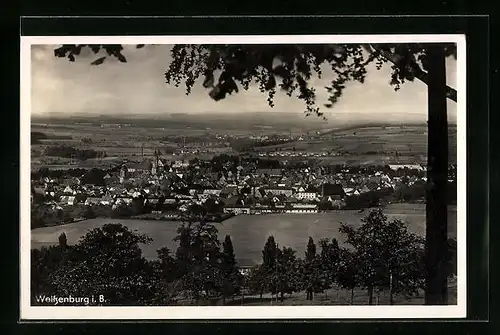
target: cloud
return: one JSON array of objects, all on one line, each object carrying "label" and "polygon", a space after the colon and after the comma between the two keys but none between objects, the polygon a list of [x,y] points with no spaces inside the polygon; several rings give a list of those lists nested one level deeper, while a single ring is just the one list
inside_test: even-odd
[{"label": "cloud", "polygon": [[[128,59],[126,64],[109,57],[101,66],[91,66],[89,63],[101,56],[93,54],[89,49],[84,49],[75,62],[54,57],[54,45],[37,45],[32,47],[32,115],[108,114],[134,114],[203,113],[211,112],[226,113],[244,113],[270,111],[278,111],[301,113],[304,109],[304,103],[279,91],[275,97],[275,106],[272,110],[267,104],[266,97],[255,86],[218,102],[213,101],[208,95],[208,91],[198,84],[193,89],[191,95],[186,96],[184,87],[177,88],[166,84],[163,75],[170,61],[170,46],[166,45],[147,46],[139,50],[132,46],[125,46],[124,53]],[[322,108],[329,120],[338,117],[354,119],[408,121],[425,121],[427,112],[427,99],[426,86],[418,81],[405,84],[397,93],[389,84],[390,67],[386,66],[380,71],[369,67],[365,84],[353,83],[349,84],[339,102],[331,109]],[[316,89],[319,106],[327,102],[328,95],[324,87],[329,83],[327,72],[323,78],[312,80]],[[447,64],[448,85],[456,87],[456,60],[450,59]],[[448,102],[448,110],[451,120],[456,120],[456,107],[454,102]]]}]

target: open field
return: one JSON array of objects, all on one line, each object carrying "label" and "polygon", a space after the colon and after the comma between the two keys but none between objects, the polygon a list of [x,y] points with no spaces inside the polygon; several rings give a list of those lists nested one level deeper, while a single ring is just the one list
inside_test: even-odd
[{"label": "open field", "polygon": [[[259,135],[269,135],[283,132],[285,128],[284,124],[277,128],[266,125],[257,119],[249,123],[214,117],[214,119],[200,120],[180,115],[167,120],[128,120],[112,119],[113,123],[98,118],[92,122],[77,122],[69,120],[53,120],[49,123],[33,123],[30,130],[46,134],[49,138],[32,145],[32,168],[36,169],[42,166],[54,168],[65,168],[71,161],[52,157],[43,157],[43,151],[46,146],[63,144],[82,149],[91,149],[105,152],[108,157],[119,159],[137,159],[143,155],[150,158],[156,149],[179,148],[179,144],[160,140],[165,136],[187,137],[198,137],[202,143],[208,134]],[[273,146],[256,147],[257,152],[293,151],[304,152],[330,152],[331,155],[319,158],[327,164],[381,164],[398,163],[402,164],[417,163],[425,163],[427,159],[427,130],[425,124],[396,125],[392,124],[363,124],[347,126],[340,126],[336,129],[328,128],[321,124],[306,124],[301,127],[291,122],[288,129],[303,135],[315,129],[321,133],[315,140],[306,139]],[[456,126],[452,124],[449,129],[449,158],[451,163],[456,163],[456,151],[457,141]],[[86,162],[77,162],[84,167],[109,167],[109,161],[90,160]],[[231,148],[220,146],[215,152],[204,154],[199,158],[211,158],[214,154],[231,153]],[[182,159],[192,159],[193,154],[174,157]],[[86,144],[82,142],[82,138],[91,138],[93,142]],[[286,130],[285,134],[293,133]]]},{"label": "open field", "polygon": [[[259,148],[261,152],[284,151],[306,151],[321,152],[330,151],[334,153],[342,153],[342,156],[321,158],[325,160],[340,162],[348,162],[349,160],[366,164],[375,164],[399,161],[401,163],[419,162],[424,163],[427,159],[427,130],[425,125],[409,125],[394,127],[387,126],[362,127],[325,133],[319,139],[298,141],[278,145]],[[449,136],[449,158],[451,162],[456,163],[457,136],[455,127],[450,127]]]},{"label": "open field", "polygon": [[[136,160],[143,156],[152,157],[156,149],[179,148],[179,144],[161,141],[162,136],[190,136],[199,137],[201,143],[208,134],[215,134],[218,130],[188,126],[184,128],[154,127],[146,127],[138,125],[128,125],[124,126],[114,125],[102,127],[95,124],[74,124],[70,125],[56,124],[32,124],[32,130],[49,135],[49,139],[42,140],[37,144],[32,144],[31,149],[32,170],[38,169],[42,166],[59,169],[70,168],[71,160],[44,156],[43,151],[47,146],[60,145],[69,145],[81,149],[90,149],[106,152],[107,159],[97,159],[80,162],[72,162],[82,167],[109,167],[113,160],[126,159]],[[319,139],[298,141],[273,146],[257,147],[256,152],[292,151],[303,152],[329,152],[333,155],[318,158],[328,164],[354,164],[359,165],[401,163],[399,164],[423,163],[427,161],[427,131],[425,125],[385,126],[365,126],[354,126],[333,131],[323,132]],[[450,163],[456,163],[456,127],[450,125],[449,150]],[[217,154],[232,153],[231,148],[221,146],[212,152],[198,155],[199,158],[209,159]],[[164,155],[164,158],[193,159],[194,153],[175,156]],[[238,130],[240,134],[255,134],[254,128]],[[82,142],[82,138],[91,138],[93,142],[86,144]],[[259,129],[259,135],[267,132]],[[71,139],[57,138],[66,136]]]},{"label": "open field", "polygon": [[[226,234],[231,235],[237,259],[240,265],[247,266],[260,263],[262,255],[262,249],[269,235],[273,235],[280,246],[288,246],[294,248],[302,258],[309,235],[317,242],[322,238],[337,238],[340,242],[344,241],[338,230],[341,221],[355,226],[361,223],[361,218],[367,215],[368,211],[361,213],[354,211],[336,211],[327,213],[307,214],[251,215],[242,215],[231,218],[218,225],[220,239],[223,240]],[[70,244],[74,243],[89,230],[101,226],[106,223],[122,223],[131,229],[148,235],[153,238],[152,244],[143,247],[144,256],[150,259],[156,258],[156,250],[165,245],[174,251],[178,245],[173,241],[179,223],[166,221],[128,220],[104,219],[93,219],[59,226],[39,228],[31,231],[31,248],[38,248],[58,243],[58,236],[64,231]],[[408,222],[410,230],[421,235],[425,234],[425,206],[417,204],[391,204],[383,211],[391,218],[398,218]],[[449,206],[448,231],[449,236],[456,236],[457,222],[456,206]]]},{"label": "open field", "polygon": [[[78,167],[85,168],[107,168],[111,165],[124,159],[138,160],[142,157],[153,157],[155,150],[169,148],[178,148],[178,144],[169,142],[161,141],[162,136],[199,136],[201,142],[206,134],[206,130],[187,129],[144,128],[133,126],[120,127],[116,126],[103,127],[91,124],[75,124],[70,126],[58,125],[48,125],[32,124],[31,132],[40,132],[50,137],[31,145],[31,169],[35,170],[41,167],[46,167],[54,169],[65,169]],[[85,161],[79,161],[57,157],[49,157],[44,155],[45,148],[49,146],[59,146],[61,145],[73,146],[78,149],[89,149],[106,153],[106,157],[102,159],[89,159]],[[213,155],[228,152],[231,148],[214,148],[214,153],[209,154],[203,153],[196,157],[210,159]],[[174,156],[165,154],[161,156],[167,159],[192,159],[196,155],[188,154]],[[83,138],[90,138],[92,143],[82,143]],[[62,136],[70,137],[64,139],[56,138]]]}]

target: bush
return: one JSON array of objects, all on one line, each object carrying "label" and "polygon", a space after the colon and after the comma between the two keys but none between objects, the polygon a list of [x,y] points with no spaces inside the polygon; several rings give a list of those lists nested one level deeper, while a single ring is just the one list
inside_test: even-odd
[{"label": "bush", "polygon": [[34,204],[31,209],[31,229],[34,229],[47,226],[52,226],[61,223],[64,219],[64,214],[62,210],[54,209],[50,206],[43,204],[36,205]]}]

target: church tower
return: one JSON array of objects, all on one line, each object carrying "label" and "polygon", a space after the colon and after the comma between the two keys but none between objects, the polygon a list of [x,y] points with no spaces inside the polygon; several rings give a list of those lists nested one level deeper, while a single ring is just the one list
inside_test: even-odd
[{"label": "church tower", "polygon": [[154,155],[155,156],[152,162],[152,168],[151,173],[154,175],[156,175],[158,171],[158,169],[159,163],[158,165],[159,159],[159,150],[155,150]]},{"label": "church tower", "polygon": [[125,166],[126,165],[122,165],[119,176],[120,182],[122,185],[123,183],[124,182],[126,178],[126,174],[127,170]]}]

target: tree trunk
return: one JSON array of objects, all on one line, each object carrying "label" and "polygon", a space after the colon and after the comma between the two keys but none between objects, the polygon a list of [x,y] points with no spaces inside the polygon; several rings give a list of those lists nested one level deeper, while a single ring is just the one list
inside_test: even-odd
[{"label": "tree trunk", "polygon": [[284,292],[281,292],[280,297],[281,302],[284,302]]},{"label": "tree trunk", "polygon": [[369,305],[373,305],[373,286],[369,285],[371,286],[368,286],[368,303]]},{"label": "tree trunk", "polygon": [[446,90],[446,76],[445,57],[443,47],[437,44],[429,46],[427,50],[428,86],[428,154],[427,177],[426,214],[425,272],[425,305],[447,305],[447,191],[448,167],[448,134]]}]

